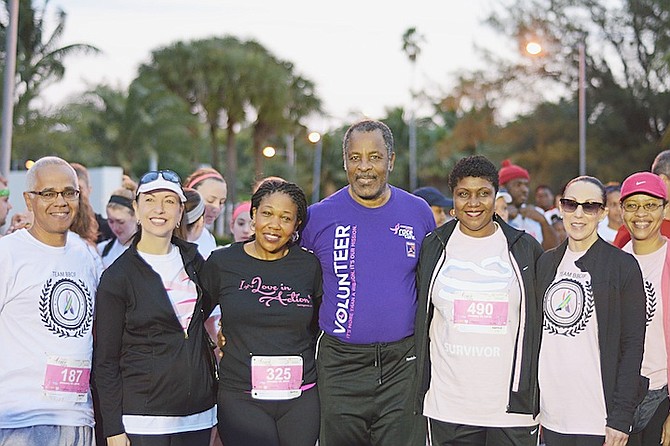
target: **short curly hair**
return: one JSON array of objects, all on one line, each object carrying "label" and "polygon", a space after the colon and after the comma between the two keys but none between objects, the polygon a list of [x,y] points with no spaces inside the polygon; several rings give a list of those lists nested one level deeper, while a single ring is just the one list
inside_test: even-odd
[{"label": "short curly hair", "polygon": [[499,182],[498,171],[494,164],[484,156],[478,155],[474,155],[463,158],[456,163],[449,176],[448,181],[452,193],[461,179],[468,177],[475,177],[482,178],[490,182],[493,186],[496,192],[499,190]]}]

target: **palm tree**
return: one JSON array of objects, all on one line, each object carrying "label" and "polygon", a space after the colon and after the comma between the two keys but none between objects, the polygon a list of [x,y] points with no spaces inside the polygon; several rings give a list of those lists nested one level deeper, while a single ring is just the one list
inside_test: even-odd
[{"label": "palm tree", "polygon": [[[412,90],[414,82],[414,74],[416,67],[416,62],[421,50],[420,45],[425,39],[422,35],[418,33],[415,27],[411,27],[406,30],[402,37],[402,48],[412,65],[412,77],[410,91],[413,100],[414,93]],[[409,180],[410,190],[414,190],[418,185],[417,177],[416,146],[416,127],[413,104],[410,111],[409,134]]]},{"label": "palm tree", "polygon": [[188,42],[178,42],[170,46],[153,51],[151,63],[141,67],[141,73],[154,75],[170,91],[187,103],[193,113],[201,117],[208,127],[210,138],[211,162],[213,167],[220,170],[219,143],[218,133],[222,120],[225,120],[227,131],[227,142],[225,176],[229,185],[230,200],[236,200],[237,170],[237,155],[235,143],[236,127],[244,122],[246,116],[247,94],[246,81],[249,77],[244,48],[239,40],[231,36],[223,38],[213,38]]},{"label": "palm tree", "polygon": [[91,152],[97,149],[100,163],[119,165],[129,174],[138,174],[145,170],[152,155],[159,157],[163,164],[187,174],[190,167],[191,154],[199,151],[197,129],[199,125],[195,117],[191,115],[181,100],[155,83],[153,79],[146,77],[135,79],[126,90],[118,90],[105,85],[100,85],[83,95],[79,103],[71,104],[63,110],[64,115],[71,117],[70,121],[78,134],[82,135],[88,140],[87,149]]},{"label": "palm tree", "polygon": [[[49,34],[46,23],[49,0],[44,0],[41,6],[37,6],[31,1],[19,1],[19,11],[17,49],[18,53],[16,71],[17,78],[15,91],[17,96],[17,101],[14,113],[14,122],[21,124],[25,123],[29,118],[30,104],[48,84],[62,80],[65,73],[64,59],[69,56],[77,54],[92,54],[100,52],[97,48],[88,44],[78,43],[62,46],[58,46],[65,28],[66,14],[62,9],[58,8],[55,13],[56,21],[54,28]],[[0,24],[0,44],[2,59],[6,59],[4,52],[7,32],[6,24]],[[4,5],[7,11],[7,1]]]},{"label": "palm tree", "polygon": [[300,133],[301,127],[300,120],[313,113],[320,111],[321,101],[316,97],[313,83],[296,74],[292,63],[278,60],[274,57],[264,48],[255,42],[251,41],[246,44],[255,56],[253,60],[257,68],[251,71],[253,76],[249,83],[254,87],[249,90],[250,105],[256,110],[256,119],[253,125],[253,138],[254,172],[257,180],[263,175],[263,162],[262,149],[268,139],[279,134],[292,135]]}]

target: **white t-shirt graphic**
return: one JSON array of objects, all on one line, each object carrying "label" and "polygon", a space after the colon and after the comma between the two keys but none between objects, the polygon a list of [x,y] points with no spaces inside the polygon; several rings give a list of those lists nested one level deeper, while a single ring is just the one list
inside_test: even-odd
[{"label": "white t-shirt graphic", "polygon": [[37,425],[93,426],[94,422],[89,388],[92,348],[92,328],[95,296],[98,280],[95,262],[86,245],[78,236],[68,236],[65,247],[53,247],[38,241],[26,230],[21,230],[0,239],[0,356],[0,428],[18,428]]},{"label": "white t-shirt graphic", "polygon": [[553,431],[566,434],[605,435],[606,411],[600,363],[600,353],[598,341],[598,328],[590,274],[579,269],[574,263],[586,253],[567,250],[557,270],[556,277],[545,293],[543,300],[544,322],[539,364],[540,408],[540,420],[542,425]]},{"label": "white t-shirt graphic", "polygon": [[445,264],[436,273],[435,284],[430,297],[436,309],[429,329],[431,364],[431,383],[425,399],[424,415],[442,421],[460,424],[495,427],[532,426],[538,423],[529,415],[506,413],[512,376],[512,364],[522,302],[519,282],[515,273],[505,236],[498,226],[493,235],[479,239],[462,234],[459,224],[447,244]]}]

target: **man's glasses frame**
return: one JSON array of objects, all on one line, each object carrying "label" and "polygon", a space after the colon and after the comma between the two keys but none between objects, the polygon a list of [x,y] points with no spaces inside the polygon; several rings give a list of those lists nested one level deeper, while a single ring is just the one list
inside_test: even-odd
[{"label": "man's glasses frame", "polygon": [[605,208],[604,204],[599,202],[578,202],[574,200],[570,199],[560,198],[561,208],[564,212],[571,213],[575,212],[580,205],[585,213],[591,215],[595,215],[601,210]]},{"label": "man's glasses frame", "polygon": [[80,191],[76,189],[66,189],[62,191],[59,191],[48,189],[40,191],[27,191],[27,193],[38,195],[43,201],[48,202],[52,202],[56,200],[59,195],[63,197],[64,200],[69,201],[75,201],[79,199],[80,195]]}]

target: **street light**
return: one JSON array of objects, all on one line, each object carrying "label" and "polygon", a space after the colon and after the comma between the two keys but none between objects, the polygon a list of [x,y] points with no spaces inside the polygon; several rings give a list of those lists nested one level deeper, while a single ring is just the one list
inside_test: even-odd
[{"label": "street light", "polygon": [[[585,44],[580,42],[577,46],[579,55],[578,80],[578,110],[579,132],[579,176],[586,175],[586,117],[585,86],[586,82],[585,67]],[[543,50],[541,45],[537,42],[532,41],[527,43],[525,48],[526,52],[532,55],[539,55]]]},{"label": "street light", "polygon": [[312,202],[312,203],[316,203],[319,201],[320,191],[321,169],[322,155],[322,138],[320,133],[316,132],[311,132],[308,136],[308,140],[313,144],[315,144],[315,150],[313,170]]},{"label": "street light", "polygon": [[276,150],[274,147],[270,146],[267,146],[263,148],[262,153],[266,158],[271,158],[275,156],[276,154]]}]

